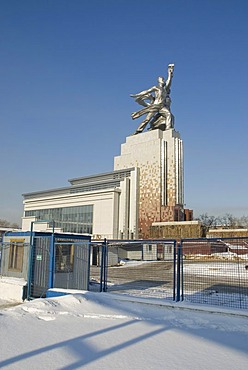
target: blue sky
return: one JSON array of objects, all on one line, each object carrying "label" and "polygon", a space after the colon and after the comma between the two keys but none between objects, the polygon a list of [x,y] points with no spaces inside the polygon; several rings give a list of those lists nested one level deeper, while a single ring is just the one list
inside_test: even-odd
[{"label": "blue sky", "polygon": [[154,85],[159,75],[167,76],[167,64],[176,63],[171,93],[172,103],[171,108],[176,120],[175,129],[179,131],[184,142],[185,160],[185,202],[187,207],[194,209],[195,216],[206,212],[211,215],[230,213],[237,216],[248,215],[248,201],[247,197],[248,179],[247,165],[248,149],[247,143],[248,59],[247,39],[248,33],[248,2],[244,0],[148,0],[1,0],[0,5],[0,107],[1,146],[0,218],[19,223],[22,215],[22,193],[67,186],[69,179],[113,170],[113,157],[120,154],[120,144],[137,129],[138,122],[131,119],[130,114],[138,108],[129,95]]}]

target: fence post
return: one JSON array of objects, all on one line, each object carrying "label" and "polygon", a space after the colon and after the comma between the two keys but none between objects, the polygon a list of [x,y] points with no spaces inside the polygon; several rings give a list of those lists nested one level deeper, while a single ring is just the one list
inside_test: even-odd
[{"label": "fence post", "polygon": [[173,301],[177,300],[176,299],[176,266],[177,250],[177,245],[176,241],[174,241],[174,245],[173,258]]},{"label": "fence post", "polygon": [[180,287],[181,283],[180,279],[181,271],[181,240],[177,245],[177,296],[176,300],[177,302],[180,301]]},{"label": "fence post", "polygon": [[183,242],[181,239],[180,259],[181,269],[181,297],[182,302],[184,299],[184,271],[183,264],[184,266],[183,253]]},{"label": "fence post", "polygon": [[239,290],[238,288],[239,292],[239,307],[241,310],[242,306],[241,291],[241,283],[240,279],[241,279],[240,262],[240,258],[238,256],[238,282]]},{"label": "fence post", "polygon": [[3,249],[3,243],[1,239],[0,244],[0,276],[2,273],[2,263]]},{"label": "fence post", "polygon": [[101,260],[100,277],[100,292],[104,291],[103,290],[103,286],[105,273],[105,242],[106,238],[102,244],[101,255]]},{"label": "fence post", "polygon": [[34,222],[31,222],[30,239],[29,259],[28,277],[27,282],[27,299],[30,300],[31,296],[31,286],[32,282],[33,264],[33,249],[34,239],[33,226]]},{"label": "fence post", "polygon": [[50,244],[50,253],[49,270],[49,275],[48,284],[48,288],[53,288],[54,278],[53,279],[54,271],[54,239],[53,235],[51,235]]},{"label": "fence post", "polygon": [[55,258],[54,253],[55,255],[54,242],[54,220],[53,222],[53,229],[50,242],[50,253],[49,270],[49,275],[48,288],[53,288],[54,286],[54,282],[55,264]]},{"label": "fence post", "polygon": [[91,243],[91,239],[90,242],[88,239],[87,243],[88,247],[88,267],[87,282],[87,289],[89,292],[90,280],[90,273],[91,259],[91,255],[93,252],[93,247]]},{"label": "fence post", "polygon": [[107,290],[107,276],[108,260],[108,247],[106,237],[104,240],[105,249],[104,247],[105,251],[104,262],[104,282],[103,291],[106,292]]},{"label": "fence post", "polygon": [[2,240],[0,240],[0,276],[1,274],[1,270],[2,260],[2,256],[3,252],[2,254],[3,248]]}]

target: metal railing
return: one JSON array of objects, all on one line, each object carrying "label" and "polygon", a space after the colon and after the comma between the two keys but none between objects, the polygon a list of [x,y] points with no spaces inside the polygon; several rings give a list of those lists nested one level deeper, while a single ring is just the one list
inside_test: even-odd
[{"label": "metal railing", "polygon": [[[218,305],[229,308],[248,309],[248,238],[218,238],[212,239],[152,240],[107,240],[90,243],[91,254],[89,259],[89,243],[77,240],[66,240],[51,244],[50,240],[35,243],[35,248],[26,243],[0,243],[0,275],[13,277],[17,276],[27,278],[29,286],[28,296],[43,296],[47,288],[53,286],[68,289],[88,289],[94,291],[129,294],[141,297],[150,297],[177,301],[184,301],[194,304]],[[54,259],[50,258],[52,249]]]},{"label": "metal railing", "polygon": [[[176,300],[176,241],[174,240],[115,240],[105,240],[102,244],[98,243],[92,243],[93,259],[94,265],[91,265],[90,280],[90,290],[107,291],[115,293],[133,294],[137,296],[152,297],[150,296]],[[94,256],[94,249],[98,256]]]},{"label": "metal railing", "polygon": [[98,265],[91,266],[90,281],[90,290],[129,294],[137,296],[159,298],[176,301],[185,301],[194,304],[203,304],[224,306],[229,308],[248,309],[248,238],[219,238],[217,239],[184,239],[180,241],[172,240],[129,240],[125,241],[115,240],[106,240],[102,243],[92,244],[92,248],[97,246],[97,257],[92,260],[98,261]]},{"label": "metal railing", "polygon": [[244,309],[248,309],[248,239],[244,238],[218,239],[200,239],[182,240],[179,249],[181,268],[181,299],[189,302],[203,304],[216,305]]}]

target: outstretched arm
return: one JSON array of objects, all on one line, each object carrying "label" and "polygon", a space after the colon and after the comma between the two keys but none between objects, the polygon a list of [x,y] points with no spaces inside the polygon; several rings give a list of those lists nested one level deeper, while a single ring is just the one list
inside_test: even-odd
[{"label": "outstretched arm", "polygon": [[155,86],[151,87],[150,89],[144,90],[139,93],[135,94],[130,94],[130,96],[135,98],[143,96],[148,94],[156,90],[158,88]]},{"label": "outstretched arm", "polygon": [[168,67],[168,77],[166,83],[166,88],[170,89],[171,84],[173,76],[174,68],[174,64],[169,64]]}]

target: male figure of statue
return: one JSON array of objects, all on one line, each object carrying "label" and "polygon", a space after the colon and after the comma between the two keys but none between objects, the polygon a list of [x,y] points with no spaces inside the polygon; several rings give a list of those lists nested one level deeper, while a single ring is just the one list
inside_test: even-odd
[{"label": "male figure of statue", "polygon": [[150,123],[150,130],[160,128],[164,130],[166,129],[173,128],[174,124],[174,118],[170,110],[171,101],[170,96],[170,90],[173,74],[174,68],[174,64],[168,64],[168,77],[166,82],[163,77],[158,77],[158,85],[152,87],[137,94],[132,94],[131,97],[135,98],[135,101],[139,104],[146,107],[136,112],[132,113],[132,119],[136,119],[146,114],[148,115],[145,118],[141,123],[134,134],[140,133],[144,130],[148,123]]}]

